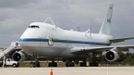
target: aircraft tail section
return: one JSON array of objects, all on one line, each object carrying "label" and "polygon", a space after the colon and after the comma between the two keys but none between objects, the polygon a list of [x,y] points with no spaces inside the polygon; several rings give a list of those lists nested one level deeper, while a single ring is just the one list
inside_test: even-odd
[{"label": "aircraft tail section", "polygon": [[99,34],[103,34],[110,35],[111,31],[110,27],[111,23],[112,16],[113,10],[113,4],[110,4],[109,7],[108,12],[103,23],[99,32]]}]

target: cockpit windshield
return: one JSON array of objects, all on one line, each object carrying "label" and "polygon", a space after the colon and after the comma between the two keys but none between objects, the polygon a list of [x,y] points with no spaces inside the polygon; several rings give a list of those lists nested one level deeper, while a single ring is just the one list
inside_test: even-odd
[{"label": "cockpit windshield", "polygon": [[28,28],[39,28],[39,26],[37,25],[30,25],[32,26],[28,26]]}]

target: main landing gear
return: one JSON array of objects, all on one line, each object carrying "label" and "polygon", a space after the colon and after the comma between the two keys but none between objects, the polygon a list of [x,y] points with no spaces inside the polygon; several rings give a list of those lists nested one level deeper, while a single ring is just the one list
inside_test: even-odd
[{"label": "main landing gear", "polygon": [[68,59],[65,63],[65,66],[68,67],[74,67],[75,65],[75,63],[73,61],[69,60]]},{"label": "main landing gear", "polygon": [[87,65],[86,61],[82,61],[81,63],[80,61],[80,67],[87,67]]},{"label": "main landing gear", "polygon": [[40,67],[40,63],[38,59],[35,60],[31,62],[33,68],[34,67]]},{"label": "main landing gear", "polygon": [[51,60],[53,61],[48,63],[48,67],[57,67],[57,63],[53,60]]},{"label": "main landing gear", "polygon": [[91,52],[91,63],[90,61],[89,66],[94,67],[95,67],[99,66],[96,55],[97,55],[97,54],[93,52],[92,54]]}]

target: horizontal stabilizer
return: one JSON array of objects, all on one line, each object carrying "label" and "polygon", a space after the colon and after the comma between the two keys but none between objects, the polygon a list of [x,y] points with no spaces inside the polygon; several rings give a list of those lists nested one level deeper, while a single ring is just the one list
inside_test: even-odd
[{"label": "horizontal stabilizer", "polygon": [[111,43],[116,43],[123,42],[127,40],[134,39],[134,37],[128,37],[126,38],[119,38],[110,40]]}]

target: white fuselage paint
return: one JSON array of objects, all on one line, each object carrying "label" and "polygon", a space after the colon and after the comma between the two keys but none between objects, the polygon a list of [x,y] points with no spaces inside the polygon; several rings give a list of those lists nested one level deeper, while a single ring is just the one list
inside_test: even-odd
[{"label": "white fuselage paint", "polygon": [[42,56],[51,57],[68,57],[72,56],[70,49],[74,48],[75,47],[90,47],[101,46],[110,45],[109,39],[110,39],[113,37],[109,35],[99,34],[84,32],[75,31],[71,30],[65,30],[58,27],[54,25],[49,24],[40,22],[33,22],[35,23],[31,23],[24,33],[22,35],[19,40],[20,44],[25,52],[32,54],[35,53],[38,55]]}]

